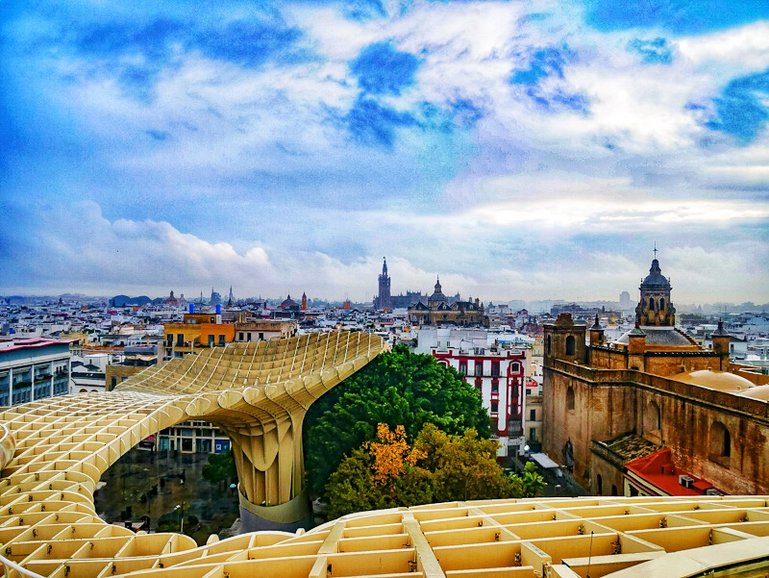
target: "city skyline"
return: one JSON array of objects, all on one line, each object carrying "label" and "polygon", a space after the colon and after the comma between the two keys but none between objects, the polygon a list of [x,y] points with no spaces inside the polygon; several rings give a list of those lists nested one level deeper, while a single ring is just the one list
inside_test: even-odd
[{"label": "city skyline", "polygon": [[230,3],[139,2],[130,4],[78,1],[62,6],[9,2],[0,16],[0,148],[0,204],[5,225],[0,228],[0,294],[166,294],[171,289],[194,297],[201,288],[235,286],[240,295],[277,295],[307,289],[317,295],[370,301],[386,254],[394,295],[407,290],[430,291],[438,274],[446,291],[493,301],[515,299],[615,300],[624,289],[634,298],[657,245],[663,275],[671,278],[674,303],[769,302],[769,5],[763,2],[629,2],[618,8],[607,0],[576,2],[318,2]]}]

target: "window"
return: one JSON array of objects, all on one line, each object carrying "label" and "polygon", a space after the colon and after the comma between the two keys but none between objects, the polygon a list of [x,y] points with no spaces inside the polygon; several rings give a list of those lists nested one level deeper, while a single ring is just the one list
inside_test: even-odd
[{"label": "window", "polygon": [[499,385],[498,381],[494,380],[493,382],[492,380],[491,391],[492,393],[497,394],[498,394],[499,390]]},{"label": "window", "polygon": [[491,413],[494,414],[498,413],[498,402],[496,401],[492,401],[491,404]]},{"label": "window", "polygon": [[218,336],[219,342],[219,346],[224,346],[226,342],[225,341],[225,335],[220,335]]},{"label": "window", "polygon": [[530,428],[529,435],[529,439],[532,441],[536,441],[537,439],[536,432],[536,428]]},{"label": "window", "polygon": [[176,341],[177,346],[183,346],[184,344],[184,335],[182,334],[178,334],[177,337],[177,343]]},{"label": "window", "polygon": [[722,422],[715,421],[711,427],[709,434],[709,456],[711,460],[721,464],[727,467],[731,453],[731,437],[729,431]]},{"label": "window", "polygon": [[566,402],[567,410],[572,411],[575,409],[575,394],[573,386],[569,386],[566,392]]},{"label": "window", "polygon": [[520,363],[516,362],[515,362],[510,365],[510,370],[508,371],[512,374],[516,373],[520,373],[521,369],[521,367]]},{"label": "window", "polygon": [[601,475],[597,473],[596,480],[596,485],[597,489],[596,494],[598,495],[602,495],[603,493],[603,480]]},{"label": "window", "polygon": [[111,386],[114,388],[117,384],[117,378],[116,376],[112,376],[111,379]]},{"label": "window", "polygon": [[460,375],[465,376],[467,375],[467,361],[465,360],[460,360],[459,363],[459,367],[458,371]]},{"label": "window", "polygon": [[166,343],[168,347],[171,347],[173,344],[173,334],[169,333],[166,337]]},{"label": "window", "polygon": [[552,343],[551,337],[549,334],[546,339],[546,351],[547,355],[551,355]]},{"label": "window", "polygon": [[530,412],[530,421],[536,421],[536,411],[535,409],[531,409]]},{"label": "window", "polygon": [[499,360],[492,360],[491,365],[491,373],[492,377],[499,377],[500,373],[500,364]]},{"label": "window", "polygon": [[483,376],[483,361],[475,361],[474,372],[475,370],[475,376]]},{"label": "window", "polygon": [[239,340],[242,341],[244,340],[244,334],[243,332],[239,332]]},{"label": "window", "polygon": [[209,347],[213,347],[214,343],[214,335],[208,335],[208,345]]},{"label": "window", "polygon": [[652,400],[647,405],[643,421],[645,431],[658,431],[661,427],[661,416],[658,404]]},{"label": "window", "polygon": [[566,355],[574,355],[575,353],[575,340],[574,336],[570,335],[566,337],[566,352],[565,350]]}]

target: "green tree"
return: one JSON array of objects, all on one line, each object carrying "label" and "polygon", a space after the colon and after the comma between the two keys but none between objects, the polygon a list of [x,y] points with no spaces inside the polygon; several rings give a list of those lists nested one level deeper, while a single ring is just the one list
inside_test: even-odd
[{"label": "green tree", "polygon": [[479,438],[476,431],[472,429],[466,430],[462,436],[449,435],[439,430],[432,424],[426,424],[417,437],[414,446],[425,457],[417,463],[433,473],[433,498],[435,502],[503,498],[512,496],[510,481],[496,459],[498,445],[496,441]]},{"label": "green tree", "polygon": [[232,450],[221,454],[208,454],[208,463],[203,465],[202,474],[203,478],[212,484],[219,484],[221,486],[230,482],[230,480],[237,480],[237,473]]},{"label": "green tree", "polygon": [[523,474],[511,474],[510,479],[512,494],[516,497],[535,497],[540,494],[545,484],[543,476],[539,473],[535,463],[530,461],[525,464]]},{"label": "green tree", "polygon": [[417,467],[410,467],[397,478],[392,478],[385,486],[375,481],[372,475],[373,456],[361,447],[352,452],[352,455],[344,459],[337,470],[330,476],[327,488],[329,519],[334,519],[349,513],[403,506],[411,506],[432,502],[432,479],[430,471]]},{"label": "green tree", "polygon": [[310,407],[304,423],[304,442],[309,489],[315,494],[322,494],[332,472],[336,470],[344,458],[365,442],[375,440],[377,423],[387,423],[391,428],[404,423],[410,432],[419,432],[426,423],[435,424],[439,429],[451,434],[462,434],[467,428],[474,428],[482,438],[488,438],[490,426],[489,418],[476,389],[465,383],[456,371],[438,363],[432,356],[414,354],[406,346],[396,345],[391,352],[383,353],[364,368],[327,393]]},{"label": "green tree", "polygon": [[426,424],[412,445],[407,444],[404,429],[399,425],[393,432],[384,424],[379,424],[376,442],[367,442],[342,461],[339,467],[330,477],[326,489],[329,516],[333,518],[352,512],[447,501],[510,497],[514,485],[495,460],[497,444],[493,441],[479,439],[475,431],[470,429],[460,436],[446,434],[432,424]]}]

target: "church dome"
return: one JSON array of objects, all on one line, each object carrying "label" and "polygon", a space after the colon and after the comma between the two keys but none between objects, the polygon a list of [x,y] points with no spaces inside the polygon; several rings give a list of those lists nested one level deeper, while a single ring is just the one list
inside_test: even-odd
[{"label": "church dome", "polygon": [[751,398],[769,402],[769,385],[763,385],[754,387],[746,391],[740,393],[741,396]]},{"label": "church dome", "polygon": [[436,283],[434,287],[434,293],[428,298],[428,302],[446,302],[447,300],[446,296],[442,292],[442,288],[438,277]]},{"label": "church dome", "polygon": [[291,297],[289,293],[287,297],[279,306],[279,308],[284,309],[295,307],[298,305]]},{"label": "church dome", "polygon": [[681,373],[671,376],[669,379],[715,390],[732,393],[746,392],[753,387],[753,384],[745,378],[729,372],[715,371],[708,369]]},{"label": "church dome", "polygon": [[670,285],[669,280],[661,274],[661,269],[659,265],[659,261],[655,258],[652,262],[649,274],[642,282],[641,289],[651,290],[659,289],[670,290]]}]

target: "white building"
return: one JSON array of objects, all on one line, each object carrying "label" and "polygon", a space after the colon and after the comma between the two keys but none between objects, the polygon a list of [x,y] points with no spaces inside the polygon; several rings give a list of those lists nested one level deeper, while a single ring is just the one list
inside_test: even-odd
[{"label": "white building", "polygon": [[444,342],[431,347],[430,352],[438,361],[457,370],[467,383],[473,386],[480,392],[484,407],[488,408],[492,427],[492,434],[498,438],[500,446],[498,454],[501,457],[522,454],[526,439],[524,429],[526,410],[526,351],[521,349],[506,348],[496,345],[488,347],[475,341],[461,341],[456,344]]},{"label": "white building", "polygon": [[7,407],[59,395],[63,395],[69,392],[70,365],[71,355],[68,342],[41,338],[13,339],[0,342],[0,406]]}]

